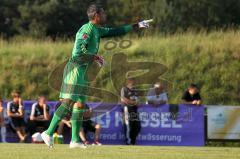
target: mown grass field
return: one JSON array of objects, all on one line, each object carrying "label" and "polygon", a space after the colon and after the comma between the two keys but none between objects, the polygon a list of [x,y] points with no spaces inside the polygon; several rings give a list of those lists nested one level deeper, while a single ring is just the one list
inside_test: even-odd
[{"label": "mown grass field", "polygon": [[[168,91],[170,103],[179,103],[183,92],[190,83],[196,83],[200,86],[204,104],[215,104],[240,105],[240,91],[239,87],[240,75],[240,31],[229,31],[215,31],[208,33],[204,32],[196,33],[191,32],[164,36],[160,35],[137,37],[124,36],[119,39],[108,39],[102,40],[100,47],[99,54],[103,56],[107,62],[106,66],[99,72],[97,80],[93,82],[95,87],[107,89],[109,91],[116,92],[111,82],[110,75],[110,63],[113,54],[120,52],[127,54],[129,61],[148,61],[159,62],[169,69],[160,77],[170,84]],[[8,41],[0,40],[0,72],[0,96],[9,100],[11,90],[16,89],[22,90],[23,99],[35,99],[40,94],[44,94],[48,96],[50,100],[57,100],[58,96],[58,92],[49,88],[48,83],[48,75],[56,66],[60,64],[70,56],[73,45],[73,40],[64,41],[60,40],[53,41],[48,39],[32,39],[19,37]],[[117,40],[117,47],[112,50],[106,50],[104,46],[108,40]],[[132,45],[126,49],[119,48],[119,42],[123,39],[128,39],[132,41]],[[56,77],[58,80],[60,77]]]},{"label": "mown grass field", "polygon": [[1,152],[0,159],[62,159],[122,159],[144,159],[148,158],[161,159],[227,159],[225,158],[234,159],[239,159],[240,155],[239,152],[239,148],[235,148],[209,147],[180,147],[142,146],[91,146],[86,149],[69,149],[67,145],[57,145],[52,149],[47,148],[44,144],[0,144],[0,150]]}]

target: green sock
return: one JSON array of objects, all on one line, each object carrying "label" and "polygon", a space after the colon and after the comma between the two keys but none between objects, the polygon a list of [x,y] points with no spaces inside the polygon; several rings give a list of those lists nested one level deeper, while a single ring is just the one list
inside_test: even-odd
[{"label": "green sock", "polygon": [[76,143],[79,142],[80,142],[80,138],[79,135],[80,129],[82,126],[83,117],[84,109],[78,108],[73,108],[71,121],[72,127],[72,137],[71,141]]},{"label": "green sock", "polygon": [[70,112],[70,108],[66,103],[62,103],[59,107],[55,112],[50,124],[46,132],[48,135],[52,136],[55,131],[56,128],[58,124],[61,120],[64,117]]}]

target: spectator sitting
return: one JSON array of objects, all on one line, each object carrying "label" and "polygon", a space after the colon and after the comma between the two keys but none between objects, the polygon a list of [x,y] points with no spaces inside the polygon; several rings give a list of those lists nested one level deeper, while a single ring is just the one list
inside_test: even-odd
[{"label": "spectator sitting", "polygon": [[164,91],[164,85],[161,83],[156,83],[155,85],[154,83],[154,88],[150,88],[150,89],[147,94],[147,103],[155,106],[163,104],[166,104],[168,101],[167,93],[165,92]]},{"label": "spectator sitting", "polygon": [[191,84],[188,88],[184,93],[182,98],[183,102],[183,104],[189,104],[200,105],[202,103],[200,95],[199,90],[196,84]]},{"label": "spectator sitting", "polygon": [[101,125],[96,123],[91,120],[92,112],[92,110],[86,103],[85,108],[86,108],[86,112],[84,113],[83,124],[82,122],[83,126],[82,129],[80,131],[80,137],[81,139],[85,145],[88,145],[89,143],[86,138],[87,131],[88,132],[93,132],[95,133],[95,137],[94,140],[93,145],[102,145],[99,141],[99,137],[100,133]]},{"label": "spectator sitting", "polygon": [[8,102],[7,107],[7,114],[10,120],[10,122],[12,126],[16,131],[17,134],[20,140],[20,142],[25,142],[26,136],[27,136],[25,132],[24,112],[24,108],[23,106],[22,99],[20,97],[20,92],[18,91],[13,91],[11,95],[12,95],[14,101]]},{"label": "spectator sitting", "polygon": [[48,128],[50,120],[49,110],[49,106],[46,103],[46,98],[43,96],[39,96],[38,101],[32,105],[30,117],[29,126],[29,130],[31,135],[35,133],[37,127],[43,127],[44,129],[44,130]]},{"label": "spectator sitting", "polygon": [[3,101],[0,97],[0,120],[1,134],[1,140],[4,144],[6,141],[6,129],[4,121],[4,118],[3,111],[4,113],[3,109],[4,111],[3,105]]}]

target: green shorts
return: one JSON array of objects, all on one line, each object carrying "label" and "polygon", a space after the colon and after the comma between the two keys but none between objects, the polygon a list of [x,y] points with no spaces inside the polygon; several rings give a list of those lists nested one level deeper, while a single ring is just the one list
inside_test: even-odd
[{"label": "green shorts", "polygon": [[86,101],[86,99],[88,84],[89,83],[87,79],[87,65],[79,65],[75,63],[71,62],[68,62],[65,67],[64,69],[63,76],[62,84],[59,98],[66,99],[70,99],[76,102],[85,103]]}]

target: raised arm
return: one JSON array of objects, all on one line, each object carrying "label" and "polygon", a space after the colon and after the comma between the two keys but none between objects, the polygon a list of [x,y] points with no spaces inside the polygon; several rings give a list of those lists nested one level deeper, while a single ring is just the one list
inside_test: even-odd
[{"label": "raised arm", "polygon": [[133,30],[133,25],[125,25],[123,26],[122,26],[114,28],[101,27],[97,28],[99,29],[100,36],[103,37],[110,37],[124,35],[132,30]]},{"label": "raised arm", "polygon": [[19,100],[19,108],[18,110],[21,118],[22,117],[24,116],[24,108],[23,103],[21,97]]},{"label": "raised arm", "polygon": [[32,106],[31,110],[30,119],[31,120],[35,120],[34,114],[36,105],[36,104],[35,102]]},{"label": "raised arm", "polygon": [[4,112],[3,111],[3,103],[0,98],[0,113]]},{"label": "raised arm", "polygon": [[49,120],[50,119],[49,110],[49,106],[46,104],[44,104],[43,107],[44,116],[44,120]]}]

